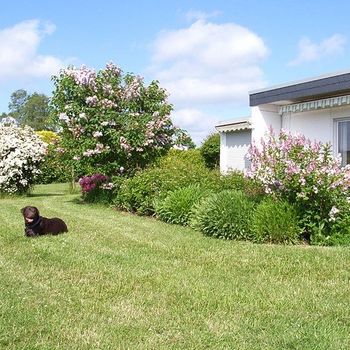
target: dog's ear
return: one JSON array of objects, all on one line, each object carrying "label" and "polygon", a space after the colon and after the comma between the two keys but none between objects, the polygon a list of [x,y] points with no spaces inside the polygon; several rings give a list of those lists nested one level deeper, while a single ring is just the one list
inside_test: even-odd
[{"label": "dog's ear", "polygon": [[27,207],[25,207],[20,210],[20,211],[22,214],[23,216],[24,214],[24,213]]}]

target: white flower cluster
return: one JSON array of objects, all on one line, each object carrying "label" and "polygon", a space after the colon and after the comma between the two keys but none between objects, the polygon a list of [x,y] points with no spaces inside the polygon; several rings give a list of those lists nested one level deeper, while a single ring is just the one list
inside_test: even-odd
[{"label": "white flower cluster", "polygon": [[29,188],[39,171],[38,166],[43,159],[46,153],[47,146],[35,133],[33,129],[27,126],[23,127],[18,127],[14,124],[10,125],[9,124],[0,122],[0,192],[13,193],[23,193]]}]

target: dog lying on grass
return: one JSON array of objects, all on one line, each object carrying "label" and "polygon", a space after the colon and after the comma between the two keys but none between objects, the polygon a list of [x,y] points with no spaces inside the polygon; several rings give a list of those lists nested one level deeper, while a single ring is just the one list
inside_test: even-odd
[{"label": "dog lying on grass", "polygon": [[33,237],[41,235],[50,234],[56,235],[64,232],[68,232],[67,226],[63,220],[58,218],[47,218],[40,216],[39,211],[36,207],[31,206],[27,206],[23,208],[22,207],[21,212],[24,218],[25,224],[25,236],[29,237]]}]

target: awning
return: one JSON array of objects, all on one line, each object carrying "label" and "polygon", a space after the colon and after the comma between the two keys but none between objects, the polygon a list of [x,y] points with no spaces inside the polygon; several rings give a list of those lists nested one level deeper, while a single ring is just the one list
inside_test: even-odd
[{"label": "awning", "polygon": [[239,119],[228,121],[219,122],[219,124],[215,126],[216,130],[220,132],[229,132],[243,130],[248,129],[252,129],[252,126],[250,118],[247,118],[243,119]]},{"label": "awning", "polygon": [[350,105],[350,95],[346,95],[344,96],[340,96],[323,99],[310,101],[306,102],[297,103],[283,106],[280,108],[279,113],[281,115],[284,113],[292,112],[293,113],[303,112],[313,110],[344,106],[345,105]]}]

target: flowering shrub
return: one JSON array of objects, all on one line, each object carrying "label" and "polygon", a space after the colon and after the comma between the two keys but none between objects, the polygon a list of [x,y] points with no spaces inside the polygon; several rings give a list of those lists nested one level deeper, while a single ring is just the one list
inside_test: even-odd
[{"label": "flowering shrub", "polygon": [[89,202],[103,202],[108,203],[112,194],[111,190],[112,190],[114,186],[112,182],[109,181],[109,177],[99,173],[97,173],[90,176],[85,176],[79,179],[79,182],[84,199]]},{"label": "flowering shrub", "polygon": [[72,67],[62,70],[59,75],[54,77],[55,89],[51,102],[51,106],[57,123],[62,129],[62,146],[67,160],[75,169],[79,165],[84,168],[86,174],[96,170],[109,175],[117,175],[122,168],[124,174],[133,174],[136,169],[143,168],[157,157],[165,153],[173,145],[173,136],[176,130],[169,117],[172,107],[167,101],[167,94],[165,90],[160,88],[157,81],[151,82],[149,86],[145,86],[141,77],[130,74],[124,75],[121,69],[110,62],[105,68],[97,72],[84,66],[79,69]]},{"label": "flowering shrub", "polygon": [[27,126],[23,127],[18,127],[11,118],[4,118],[0,123],[0,192],[13,194],[16,193],[23,193],[27,192],[39,173],[39,166],[43,159],[46,153],[46,145],[35,133],[33,129]]},{"label": "flowering shrub", "polygon": [[297,206],[302,226],[307,237],[313,239],[320,235],[327,236],[331,231],[331,227],[337,219],[339,212],[338,203],[348,199],[350,183],[350,167],[341,167],[339,158],[333,156],[330,145],[317,142],[312,142],[301,135],[293,135],[283,131],[276,137],[271,129],[266,139],[261,141],[261,146],[252,145],[249,151],[251,163],[251,168],[247,175],[261,183],[267,193],[276,195]]}]

